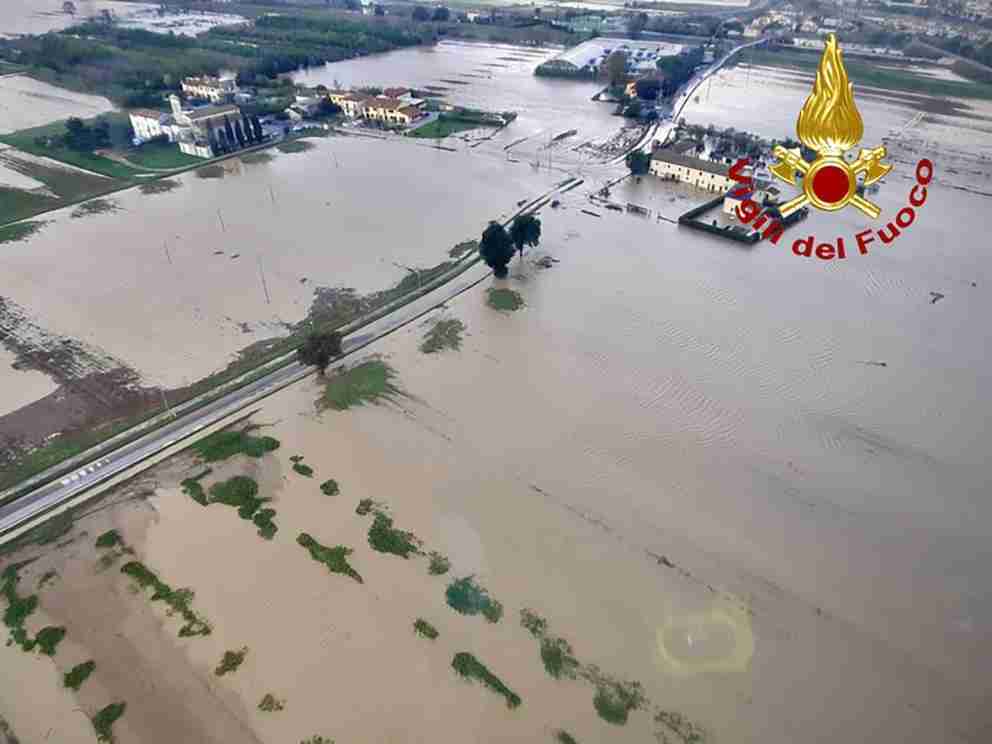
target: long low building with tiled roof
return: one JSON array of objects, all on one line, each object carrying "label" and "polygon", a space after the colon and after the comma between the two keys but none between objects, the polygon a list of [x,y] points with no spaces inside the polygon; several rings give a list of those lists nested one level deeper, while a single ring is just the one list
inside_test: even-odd
[{"label": "long low building with tiled roof", "polygon": [[672,180],[689,184],[708,191],[723,193],[733,186],[735,182],[728,176],[728,167],[722,163],[706,160],[682,153],[670,148],[655,149],[652,155],[649,173],[665,180]]}]

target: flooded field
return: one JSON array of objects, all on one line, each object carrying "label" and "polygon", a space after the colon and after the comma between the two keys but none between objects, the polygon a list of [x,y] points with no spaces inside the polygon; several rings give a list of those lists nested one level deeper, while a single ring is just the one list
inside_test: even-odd
[{"label": "flooded field", "polygon": [[124,2],[116,2],[112,0],[73,0],[76,10],[75,14],[66,14],[63,9],[63,0],[3,0],[3,12],[0,36],[14,36],[26,34],[39,34],[62,29],[108,10],[112,12],[121,20],[132,13],[154,11],[157,6],[151,3],[147,4]]},{"label": "flooded field", "polygon": [[[372,347],[395,369],[393,402],[316,415],[319,388],[312,378],[267,400],[255,420],[283,443],[276,455],[220,466],[210,479],[250,474],[280,514],[281,532],[268,544],[220,505],[203,511],[177,485],[196,470],[183,462],[137,486],[156,493],[149,501],[97,512],[86,538],[119,525],[141,558],[176,585],[193,587],[197,608],[215,623],[213,638],[177,642],[116,572],[94,573],[97,556],[80,542],[28,569],[55,567],[70,579],[40,600],[47,618],[68,627],[74,656],[57,656],[58,669],[94,654],[113,670],[86,697],[87,711],[129,694],[135,706],[120,733],[153,742],[156,707],[137,686],[138,671],[167,659],[160,699],[196,710],[184,720],[224,742],[241,722],[261,742],[297,741],[315,733],[357,742],[378,731],[425,741],[542,740],[562,726],[580,741],[651,741],[657,712],[678,712],[705,729],[707,742],[871,741],[880,744],[978,743],[990,729],[992,634],[992,514],[987,439],[992,263],[982,241],[988,229],[986,104],[968,103],[967,115],[929,114],[909,128],[917,111],[900,96],[858,95],[868,144],[890,136],[894,171],[874,198],[887,221],[906,203],[913,163],[926,153],[938,174],[913,225],[890,245],[834,262],[795,257],[789,247],[794,238],[852,236],[869,224],[858,212],[814,213],[775,245],[742,246],[682,229],[668,221],[704,196],[646,178],[617,184],[610,198],[647,207],[649,217],[607,211],[587,197],[621,169],[562,160],[554,171],[508,161],[500,143],[576,128],[578,139],[606,136],[620,123],[588,99],[596,86],[535,79],[522,51],[446,44],[328,66],[305,76],[312,83],[429,85],[495,64],[492,76],[449,87],[452,102],[521,111],[519,120],[485,144],[450,152],[410,142],[348,137],[316,141],[314,151],[186,174],[168,194],[115,194],[120,211],[73,220],[65,209],[31,239],[4,245],[0,291],[40,327],[139,370],[143,379],[170,386],[214,369],[241,347],[305,316],[318,285],[375,290],[444,258],[449,247],[582,166],[588,182],[542,212],[543,242],[505,281],[526,304],[511,314],[487,306],[488,280],[425,320]],[[688,122],[740,128],[767,137],[789,136],[810,82],[784,72],[737,68],[723,73],[685,112]],[[420,565],[373,554],[354,510],[359,497],[387,503],[396,523],[451,559],[453,577],[474,574],[506,607],[502,623],[458,616]],[[587,663],[642,685],[647,702],[624,728],[603,722],[582,679],[552,680],[541,667],[538,645],[517,623],[524,608],[535,608]],[[351,545],[365,585],[336,583],[293,542],[304,528],[325,544]],[[525,701],[515,714],[492,693],[452,678],[451,653],[471,649]],[[38,705],[18,699],[23,721],[56,720],[72,741],[74,699],[47,689],[38,670]],[[418,346],[437,316],[465,323],[461,350],[425,355]],[[244,675],[217,683],[210,670],[225,648],[251,647]],[[442,639],[425,651],[408,627],[418,611],[439,627]],[[289,700],[283,718],[258,719],[257,700],[267,688]],[[337,478],[343,494],[322,502],[316,483]],[[312,481],[299,475],[291,456],[303,457],[317,472]],[[533,260],[544,253],[560,261],[544,271]],[[224,717],[209,730],[210,711],[222,708]],[[266,557],[244,572],[251,550]],[[4,390],[25,373],[8,370]]]},{"label": "flooded field", "polygon": [[38,81],[24,75],[8,75],[0,77],[0,134],[6,134],[75,116],[83,118],[92,117],[114,109],[113,104],[106,98],[74,92]]}]

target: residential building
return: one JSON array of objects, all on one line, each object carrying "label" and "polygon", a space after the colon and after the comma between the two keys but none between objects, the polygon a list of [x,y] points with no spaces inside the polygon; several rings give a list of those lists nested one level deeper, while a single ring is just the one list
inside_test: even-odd
[{"label": "residential building", "polygon": [[220,78],[208,76],[185,78],[181,83],[181,88],[186,97],[210,100],[214,103],[220,103],[231,100],[238,91],[237,83],[233,77]]},{"label": "residential building", "polygon": [[134,134],[134,140],[139,143],[148,141],[168,134],[162,126],[171,123],[169,115],[163,112],[146,109],[137,109],[130,112],[129,117]]},{"label": "residential building", "polygon": [[380,121],[388,125],[407,125],[422,115],[420,109],[402,100],[382,96],[378,96],[366,100],[363,116],[366,120]]},{"label": "residential building", "polygon": [[671,180],[689,184],[711,192],[725,192],[735,183],[728,175],[728,166],[716,162],[705,160],[669,149],[656,149],[652,155],[649,172],[664,180]]}]

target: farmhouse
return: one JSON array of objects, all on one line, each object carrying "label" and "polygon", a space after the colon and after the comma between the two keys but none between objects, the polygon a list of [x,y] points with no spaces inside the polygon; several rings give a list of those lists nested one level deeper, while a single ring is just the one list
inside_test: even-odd
[{"label": "farmhouse", "polygon": [[735,183],[728,175],[728,167],[716,162],[705,160],[669,149],[658,149],[653,152],[649,172],[664,180],[671,180],[689,184],[711,192],[725,192]]}]

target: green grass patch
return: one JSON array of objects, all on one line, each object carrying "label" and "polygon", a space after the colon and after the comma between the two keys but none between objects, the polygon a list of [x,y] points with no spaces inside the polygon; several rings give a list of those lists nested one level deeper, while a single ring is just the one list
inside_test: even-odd
[{"label": "green grass patch", "polygon": [[[265,539],[271,540],[279,529],[273,520],[277,512],[270,508],[261,508],[269,499],[257,496],[258,488],[257,482],[246,476],[235,476],[211,486],[207,503],[218,503],[236,508],[239,516],[243,519],[252,521],[258,528],[258,534]],[[198,484],[192,489],[194,493]]]},{"label": "green grass patch", "polygon": [[271,693],[267,693],[263,697],[258,705],[258,709],[264,712],[278,712],[285,709],[285,700],[281,700],[277,698]]},{"label": "green grass patch", "polygon": [[440,634],[434,626],[422,618],[418,618],[413,624],[414,632],[419,635],[430,640],[435,640]]},{"label": "green grass patch", "polygon": [[285,141],[276,145],[276,148],[281,152],[289,154],[304,152],[314,149],[315,146],[313,144],[301,139],[297,139],[295,140]]},{"label": "green grass patch", "polygon": [[0,592],[8,604],[4,612],[3,621],[10,633],[8,644],[12,642],[21,646],[23,650],[30,651],[34,649],[35,641],[29,637],[24,627],[25,621],[37,609],[38,603],[37,595],[20,596],[17,591],[17,585],[20,580],[18,564],[14,564],[7,567],[0,576],[1,581]]},{"label": "green grass patch", "polygon": [[166,193],[182,186],[182,182],[178,180],[161,178],[142,183],[139,187],[141,193],[150,195]]},{"label": "green grass patch", "polygon": [[571,646],[565,639],[559,638],[543,637],[541,641],[540,650],[541,659],[548,674],[555,679],[565,678],[576,679],[579,668],[579,662],[575,657]]},{"label": "green grass patch", "polygon": [[36,646],[41,653],[50,656],[54,656],[58,645],[62,641],[66,634],[66,630],[64,627],[48,626],[39,631],[35,639]]},{"label": "green grass patch", "polygon": [[214,433],[200,440],[190,447],[206,462],[218,462],[239,454],[257,458],[277,449],[281,445],[278,440],[268,436],[256,437],[244,430],[222,430]]},{"label": "green grass patch", "polygon": [[328,479],[320,485],[320,489],[323,494],[327,496],[334,496],[338,495],[340,491],[338,483],[333,479]]},{"label": "green grass patch", "polygon": [[432,551],[429,556],[428,570],[430,575],[442,575],[447,573],[450,569],[450,560],[442,554],[436,551]]},{"label": "green grass patch", "polygon": [[98,536],[95,542],[95,547],[103,549],[117,547],[115,546],[123,545],[123,541],[119,533],[116,529],[111,529]]},{"label": "green grass patch", "polygon": [[148,142],[136,148],[128,150],[123,153],[127,160],[137,166],[144,169],[177,169],[203,163],[204,159],[186,154],[180,151],[178,144],[161,142]]},{"label": "green grass patch", "polygon": [[442,319],[437,321],[425,336],[420,346],[420,350],[426,354],[436,353],[446,349],[459,350],[461,343],[461,336],[466,327],[459,319]]},{"label": "green grass patch", "polygon": [[468,252],[477,250],[479,244],[477,240],[471,239],[456,244],[448,253],[449,257],[456,259]]},{"label": "green grass patch", "polygon": [[96,198],[83,203],[74,209],[71,213],[71,218],[76,219],[83,218],[87,216],[110,213],[121,211],[121,207],[117,203],[112,200],[103,198]]},{"label": "green grass patch", "polygon": [[179,631],[179,637],[187,637],[201,635],[209,635],[212,631],[211,626],[192,609],[191,605],[194,594],[192,590],[184,588],[174,589],[166,583],[160,580],[157,575],[141,563],[136,561],[131,561],[121,567],[121,572],[133,579],[141,589],[152,588],[153,592],[150,601],[164,601],[170,609],[170,614],[177,613],[186,621]]},{"label": "green grass patch", "polygon": [[443,138],[456,133],[463,131],[480,128],[481,124],[448,118],[441,115],[440,117],[411,131],[408,136],[417,138],[432,139]]},{"label": "green grass patch", "polygon": [[393,519],[382,511],[376,511],[373,522],[368,532],[368,541],[370,546],[378,552],[395,555],[407,559],[411,554],[415,555],[419,554],[420,542],[413,533],[393,528]]},{"label": "green grass patch", "polygon": [[278,530],[277,525],[272,521],[276,514],[275,510],[267,507],[256,512],[253,517],[253,522],[258,528],[258,534],[265,539],[271,540]]},{"label": "green grass patch", "polygon": [[195,501],[203,506],[207,506],[209,502],[206,492],[199,481],[203,478],[212,473],[212,468],[207,468],[200,473],[182,480],[180,484],[184,493],[188,495]]},{"label": "green grass patch", "polygon": [[554,732],[554,740],[560,744],[578,744],[577,740],[567,732],[560,729]]},{"label": "green grass patch", "polygon": [[64,674],[64,686],[77,692],[82,685],[95,669],[96,665],[94,660],[90,660],[76,665],[68,672]]},{"label": "green grass patch", "polygon": [[487,304],[496,310],[513,312],[525,306],[525,304],[521,295],[513,290],[505,288],[490,288],[487,292]]},{"label": "green grass patch", "polygon": [[[911,69],[889,66],[883,67],[873,63],[855,58],[845,58],[844,65],[857,93],[858,89],[864,86],[882,88],[893,91],[904,91],[944,98],[949,97],[992,99],[992,84],[938,79],[918,73]],[[798,51],[773,51],[752,49],[738,56],[738,63],[746,63],[806,71],[812,73],[816,71],[821,56],[817,53],[806,53]]]},{"label": "green grass patch", "polygon": [[472,654],[467,652],[459,652],[453,657],[452,666],[459,675],[466,679],[473,679],[483,683],[487,687],[505,698],[508,706],[512,709],[518,707],[522,702],[520,697],[506,686],[506,685]]},{"label": "green grass patch", "polygon": [[489,622],[496,623],[501,619],[503,612],[502,604],[491,598],[486,589],[475,583],[473,575],[453,581],[447,588],[446,593],[447,604],[461,614],[472,615],[482,614]]},{"label": "green grass patch", "polygon": [[346,558],[352,554],[353,550],[342,545],[331,547],[322,545],[307,533],[301,533],[297,539],[298,544],[307,549],[314,560],[325,564],[331,572],[347,576],[362,584],[364,579],[351,567]]},{"label": "green grass patch", "polygon": [[313,477],[314,470],[309,466],[299,462],[295,462],[297,463],[293,463],[292,469],[297,473],[303,476],[308,477]]},{"label": "green grass patch", "polygon": [[29,221],[24,221],[0,227],[0,244],[16,242],[26,239],[42,229],[48,222],[41,220],[31,220]]},{"label": "green grass patch", "polygon": [[547,631],[548,625],[547,621],[535,612],[527,608],[520,610],[520,620],[521,626],[528,630],[533,636],[539,639],[543,637]]},{"label": "green grass patch", "polygon": [[232,673],[238,669],[244,661],[248,651],[248,647],[243,647],[235,651],[226,650],[220,662],[214,671],[216,676],[223,676],[226,674]]},{"label": "green grass patch", "polygon": [[48,570],[40,577],[37,586],[39,590],[45,587],[49,583],[59,576],[55,570]]},{"label": "green grass patch", "polygon": [[352,406],[376,403],[383,399],[390,400],[403,393],[393,382],[395,371],[383,361],[374,359],[360,364],[328,378],[322,398],[322,405],[338,411],[346,410]]},{"label": "green grass patch", "polygon": [[666,742],[670,741],[668,734],[672,734],[681,740],[683,744],[703,744],[706,740],[706,734],[705,730],[680,713],[662,710],[657,712],[654,718],[655,723],[662,727],[655,735],[658,742]]},{"label": "green grass patch", "polygon": [[640,683],[629,681],[620,681],[604,676],[594,665],[583,670],[584,676],[595,684],[596,688],[593,701],[594,706],[599,716],[604,720],[615,725],[625,725],[631,712],[644,706],[647,702]]},{"label": "green grass patch", "polygon": [[92,724],[96,733],[98,741],[112,744],[115,740],[112,731],[113,724],[123,715],[126,709],[126,703],[120,702],[110,704],[99,711],[92,719]]}]

